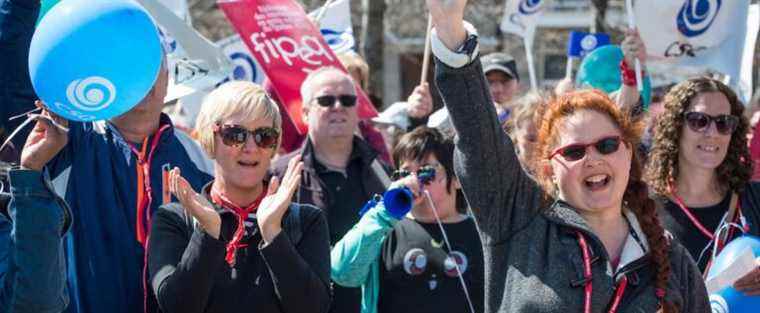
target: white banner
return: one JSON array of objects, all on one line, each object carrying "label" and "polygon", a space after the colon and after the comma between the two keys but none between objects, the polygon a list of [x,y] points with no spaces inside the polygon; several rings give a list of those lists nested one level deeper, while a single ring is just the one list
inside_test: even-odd
[{"label": "white banner", "polygon": [[[318,22],[319,28],[321,33],[332,50],[337,54],[355,50],[355,40],[353,33],[351,18],[350,4],[348,0],[335,0],[326,7],[322,7],[308,14],[310,18],[315,19],[321,14],[321,18]],[[320,12],[324,9],[324,13]]]},{"label": "white banner", "polygon": [[[748,82],[742,82],[742,71],[745,48],[748,36],[755,38],[758,30],[748,32],[749,0],[637,0],[634,5],[634,11],[637,19],[636,24],[647,48],[647,64],[656,79],[660,83],[677,82],[687,77],[708,72],[715,72],[728,76],[730,85],[746,104],[750,96],[740,86]],[[758,20],[755,16],[754,23]],[[748,70],[751,71],[751,63]]]},{"label": "white banner", "polygon": [[168,47],[167,52],[167,64],[169,71],[169,87],[165,101],[168,102],[214,86],[228,76],[232,69],[232,65],[230,61],[220,48],[201,35],[186,22],[157,0],[137,0],[150,14],[162,30],[165,43]]},{"label": "white banner", "polygon": [[216,43],[230,59],[233,64],[233,68],[228,80],[239,80],[250,81],[262,85],[266,77],[264,72],[258,64],[256,60],[250,53],[248,49],[238,35],[234,35],[221,40]]},{"label": "white banner", "polygon": [[500,28],[504,32],[511,33],[519,35],[523,37],[528,38],[532,41],[538,19],[543,11],[545,4],[548,0],[506,0],[505,5],[505,9]]},{"label": "white banner", "polygon": [[537,77],[533,57],[533,44],[536,25],[545,5],[548,0],[506,0],[505,9],[500,28],[504,32],[516,34],[523,38],[528,66],[531,86],[531,90],[537,90]]}]

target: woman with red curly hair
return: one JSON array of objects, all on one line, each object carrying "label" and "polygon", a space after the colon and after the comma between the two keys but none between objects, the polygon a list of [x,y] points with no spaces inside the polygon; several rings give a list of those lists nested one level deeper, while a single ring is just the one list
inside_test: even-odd
[{"label": "woman with red curly hair", "polygon": [[[484,312],[709,312],[708,297],[698,269],[683,247],[667,240],[655,214],[655,202],[648,197],[648,188],[641,178],[641,168],[634,149],[639,143],[642,126],[632,121],[605,95],[597,91],[572,92],[550,101],[543,116],[536,148],[538,186],[521,168],[512,142],[500,128],[482,73],[477,53],[477,37],[475,29],[463,23],[465,0],[427,0],[435,27],[431,45],[436,58],[436,81],[457,132],[455,170],[477,221],[484,250],[486,287]],[[555,200],[553,204],[546,205],[546,192]]]},{"label": "woman with red curly hair", "polygon": [[[687,80],[673,87],[665,97],[664,112],[658,120],[646,174],[647,181],[658,196],[661,218],[664,226],[681,243],[687,248],[702,271],[708,273],[713,254],[717,255],[725,244],[742,232],[760,235],[760,183],[750,183],[752,172],[752,161],[747,142],[749,123],[744,114],[744,107],[730,88],[719,81],[710,78],[702,77]],[[757,267],[734,284],[737,289],[749,295],[760,295],[760,267]],[[738,225],[729,229],[727,224]]]}]

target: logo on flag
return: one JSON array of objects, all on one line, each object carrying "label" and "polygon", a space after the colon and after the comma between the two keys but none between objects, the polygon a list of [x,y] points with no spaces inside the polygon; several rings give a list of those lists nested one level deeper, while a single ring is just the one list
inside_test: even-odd
[{"label": "logo on flag", "polygon": [[330,29],[326,28],[322,28],[320,31],[328,45],[336,53],[342,53],[354,50],[355,42],[353,35],[350,31],[343,31]]},{"label": "logo on flag", "polygon": [[337,54],[354,51],[355,41],[353,34],[353,29],[351,19],[350,2],[347,0],[338,0],[332,2],[327,8],[322,7],[307,14],[315,20],[324,9],[324,13],[319,22],[320,32],[328,45]]},{"label": "logo on flag", "polygon": [[610,44],[610,38],[608,34],[600,33],[594,34],[582,32],[578,32],[572,31],[569,36],[567,56],[581,58],[589,53],[599,47]]},{"label": "logo on flag", "polygon": [[216,43],[224,52],[229,58],[233,67],[229,77],[220,82],[217,86],[222,84],[231,80],[236,80],[249,81],[260,84],[263,83],[266,76],[263,71],[254,58],[239,36],[240,35],[234,35],[221,40]]},{"label": "logo on flag", "polygon": [[686,0],[678,13],[676,21],[678,30],[684,35],[688,37],[694,37],[702,34],[709,29],[719,12],[722,0]]},{"label": "logo on flag", "polygon": [[543,0],[521,0],[518,8],[519,12],[525,15],[529,15],[533,14],[537,12],[541,9],[541,1]]}]

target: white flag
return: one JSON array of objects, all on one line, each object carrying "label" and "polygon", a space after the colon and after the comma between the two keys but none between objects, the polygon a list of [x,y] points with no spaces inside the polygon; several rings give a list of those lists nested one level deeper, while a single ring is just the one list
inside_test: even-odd
[{"label": "white flag", "polygon": [[[350,5],[348,0],[336,0],[329,4],[318,23],[320,30],[326,42],[336,54],[342,53],[350,51],[355,51],[355,40],[352,27]],[[323,8],[322,7],[308,14],[313,19],[318,17]]]},{"label": "white flag", "polygon": [[167,64],[169,71],[169,87],[164,101],[168,102],[214,86],[228,76],[233,67],[230,61],[220,48],[201,35],[186,22],[157,0],[137,0],[154,19],[164,32],[176,41],[174,48],[167,51]]},{"label": "white flag", "polygon": [[537,21],[543,11],[545,4],[548,0],[506,0],[505,9],[500,28],[504,32],[516,34],[523,37],[530,78],[531,89],[538,90],[537,77],[533,59],[533,50],[532,48]]},{"label": "white flag", "polygon": [[216,44],[220,47],[233,63],[233,68],[229,77],[228,80],[237,80],[250,81],[262,85],[266,77],[265,73],[258,64],[255,58],[251,54],[245,43],[241,39],[239,35],[233,35],[217,42]]},{"label": "white flag", "polygon": [[750,0],[637,0],[634,8],[637,26],[647,49],[648,54],[647,63],[654,77],[660,82],[677,82],[687,77],[707,72],[717,72],[728,76],[730,85],[745,103],[749,100],[747,93],[741,91],[741,77],[745,47],[748,35],[754,38],[757,33],[756,28],[752,33],[748,33],[748,12]]},{"label": "white flag", "polygon": [[516,34],[529,39],[532,41],[538,19],[543,11],[545,4],[548,0],[506,0],[504,13],[500,27],[500,29],[504,32]]}]

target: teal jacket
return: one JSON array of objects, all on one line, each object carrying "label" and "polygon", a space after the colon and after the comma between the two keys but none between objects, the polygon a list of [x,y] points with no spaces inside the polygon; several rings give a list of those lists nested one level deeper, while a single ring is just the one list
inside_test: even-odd
[{"label": "teal jacket", "polygon": [[379,263],[381,248],[386,237],[393,229],[394,225],[401,220],[392,216],[385,208],[384,201],[378,201],[376,205],[368,210],[359,221],[331,250],[331,277],[334,282],[344,287],[362,287],[362,298],[361,313],[376,313],[377,309],[379,289]]}]

